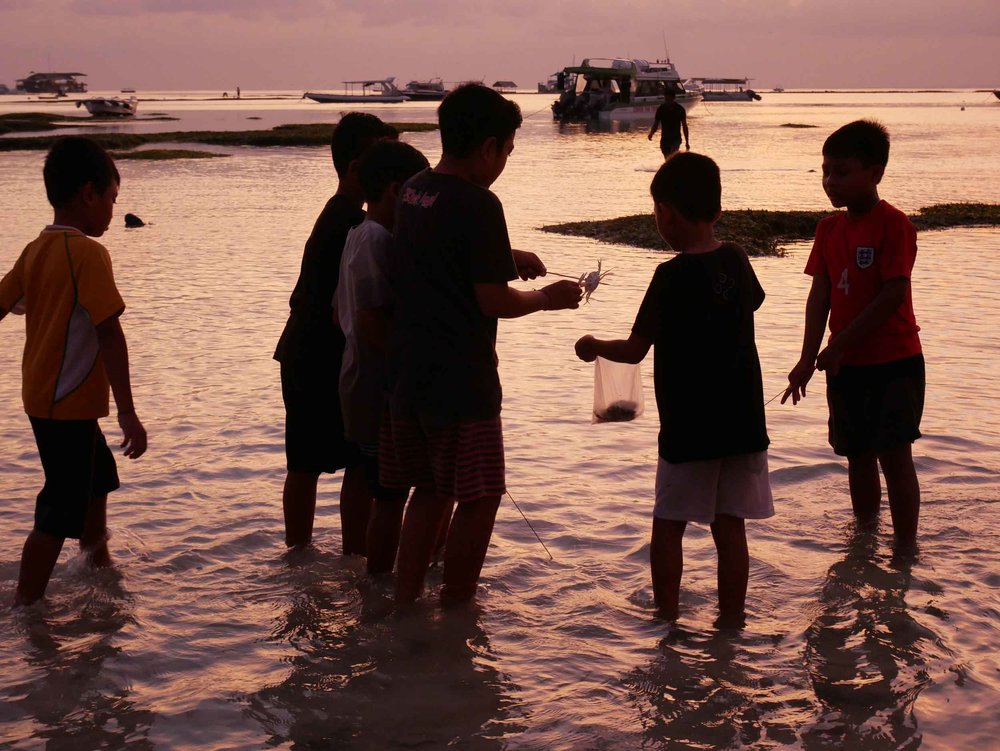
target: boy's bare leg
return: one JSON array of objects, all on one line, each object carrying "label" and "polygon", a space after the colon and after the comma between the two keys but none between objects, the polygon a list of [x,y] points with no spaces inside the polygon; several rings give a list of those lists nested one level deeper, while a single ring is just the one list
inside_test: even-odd
[{"label": "boy's bare leg", "polygon": [[286,547],[306,546],[311,542],[316,504],[316,496],[319,473],[295,471],[289,470],[284,485],[282,497]]},{"label": "boy's bare leg", "polygon": [[106,518],[107,495],[103,494],[92,498],[89,504],[83,533],[80,539],[80,548],[87,556],[89,564],[98,568],[111,566],[112,562],[108,547],[108,536]]},{"label": "boy's bare leg", "polygon": [[501,496],[491,496],[458,504],[450,523],[444,554],[443,586],[440,594],[444,604],[465,602],[475,597],[477,584],[489,545]]},{"label": "boy's bare leg", "polygon": [[679,613],[679,591],[683,565],[682,539],[687,522],[661,519],[654,517],[653,521],[650,550],[650,565],[654,596],[658,616],[670,620],[676,620]]},{"label": "boy's bare leg", "polygon": [[912,545],[916,540],[920,507],[920,489],[912,457],[912,445],[907,443],[879,453],[879,462],[885,477],[890,510],[896,539],[901,545]]},{"label": "boy's bare leg", "polygon": [[441,524],[439,529],[432,556],[432,562],[436,562],[441,560],[443,552],[445,548],[451,520],[454,513],[455,504],[453,502],[447,513],[442,517]]},{"label": "boy's bare leg", "polygon": [[878,515],[881,499],[881,483],[879,475],[877,456],[873,453],[848,456],[849,487],[854,514],[862,520],[872,520]]},{"label": "boy's bare leg", "polygon": [[14,599],[14,605],[28,605],[42,598],[65,540],[37,530],[32,530],[23,547],[17,588]]},{"label": "boy's bare leg", "polygon": [[363,465],[358,464],[345,469],[340,496],[340,508],[343,554],[364,556],[366,552],[366,538],[373,499]]},{"label": "boy's bare leg", "polygon": [[397,605],[410,605],[422,594],[425,579],[437,533],[443,517],[451,507],[451,500],[439,498],[433,488],[418,488],[414,491],[405,513],[402,526],[397,563],[397,572],[395,598]]},{"label": "boy's bare leg", "polygon": [[717,578],[719,595],[720,625],[741,626],[745,617],[745,603],[749,572],[749,557],[745,532],[745,523],[743,519],[721,513],[711,525],[711,529],[718,556],[718,571]]},{"label": "boy's bare leg", "polygon": [[406,498],[405,493],[401,498],[392,500],[376,500],[373,504],[371,517],[368,525],[366,546],[367,550],[367,570],[370,576],[392,572],[398,550]]}]

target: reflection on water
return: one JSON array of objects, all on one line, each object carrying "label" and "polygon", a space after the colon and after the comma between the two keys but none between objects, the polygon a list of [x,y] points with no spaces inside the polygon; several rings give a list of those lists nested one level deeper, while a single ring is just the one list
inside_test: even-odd
[{"label": "reflection on water", "polygon": [[519,730],[510,683],[498,672],[488,638],[480,624],[480,610],[474,607],[440,613],[430,608],[401,616],[386,617],[391,609],[391,585],[366,579],[342,559],[313,551],[289,555],[289,568],[262,585],[287,597],[287,608],[275,619],[269,638],[294,650],[286,660],[291,669],[285,678],[244,698],[248,715],[261,724],[269,745],[291,744],[296,749],[372,749],[457,747],[487,751],[504,748],[503,736]]},{"label": "reflection on water", "polygon": [[821,593],[819,612],[806,633],[805,656],[816,697],[822,706],[821,730],[805,735],[806,749],[850,748],[855,749],[915,749],[921,744],[921,734],[912,708],[922,690],[932,680],[927,665],[936,658],[951,655],[938,636],[912,618],[905,600],[917,559],[913,555],[880,553],[876,525],[851,524],[843,559],[831,566]]},{"label": "reflection on water", "polygon": [[21,681],[8,683],[0,693],[3,699],[0,720],[7,740],[22,740],[25,748],[43,743],[47,749],[154,748],[148,737],[155,715],[134,699],[128,679],[116,664],[122,652],[121,631],[136,624],[131,596],[124,588],[117,573],[106,569],[93,578],[81,555],[71,562],[77,569],[71,589],[50,594],[44,605],[18,610],[13,618],[14,637],[24,648]]}]

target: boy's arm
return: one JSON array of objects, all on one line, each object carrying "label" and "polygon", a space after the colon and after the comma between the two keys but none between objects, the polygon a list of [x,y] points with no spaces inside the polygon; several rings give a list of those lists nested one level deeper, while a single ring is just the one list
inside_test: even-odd
[{"label": "boy's arm", "polygon": [[815,370],[817,355],[822,344],[830,309],[831,282],[827,275],[814,275],[806,306],[805,325],[801,355],[800,359],[788,376],[789,384],[780,401],[783,405],[791,395],[793,405],[806,396],[806,387]]},{"label": "boy's arm", "polygon": [[478,283],[474,285],[476,298],[481,311],[485,316],[493,318],[516,318],[543,310],[558,310],[578,308],[583,291],[577,282],[570,280],[561,280],[534,291],[522,291],[511,288],[505,283]]},{"label": "boy's arm", "polygon": [[689,136],[689,130],[686,112],[682,118],[682,126],[686,149],[690,151]]},{"label": "boy's arm", "polygon": [[592,362],[598,357],[616,362],[636,364],[643,360],[652,345],[652,341],[632,331],[628,340],[599,340],[590,335],[585,335],[578,340],[575,346],[577,356],[583,361]]},{"label": "boy's arm", "polygon": [[118,412],[118,422],[123,434],[122,446],[126,457],[135,459],[141,456],[147,449],[147,437],[145,429],[136,414],[131,390],[127,345],[117,314],[96,325],[98,341],[102,360],[111,386]]},{"label": "boy's arm", "polygon": [[652,139],[658,128],[660,124],[659,109],[657,111],[654,117],[654,121],[650,131],[648,135],[648,140],[652,140]]},{"label": "boy's arm", "polygon": [[884,324],[906,301],[910,280],[906,277],[897,277],[886,281],[878,294],[847,327],[842,330],[818,356],[816,363],[817,369],[827,371],[832,375],[836,375],[845,352],[853,345],[867,336]]},{"label": "boy's arm", "polygon": [[355,323],[357,336],[381,353],[385,353],[388,336],[388,313],[386,309],[374,308],[376,309],[360,309],[355,312]]}]

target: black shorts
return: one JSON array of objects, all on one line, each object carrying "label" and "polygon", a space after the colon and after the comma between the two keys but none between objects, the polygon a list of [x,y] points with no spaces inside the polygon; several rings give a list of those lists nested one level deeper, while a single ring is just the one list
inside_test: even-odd
[{"label": "black shorts", "polygon": [[830,411],[829,426],[829,441],[836,454],[847,457],[873,453],[915,441],[921,437],[919,427],[923,410],[925,390],[925,364],[922,354],[875,365],[857,366],[842,366],[836,376],[827,376],[827,398]]},{"label": "black shorts", "polygon": [[380,481],[380,472],[379,449],[377,444],[367,445],[361,444],[360,448],[361,460],[370,491],[375,501],[392,503],[405,502],[409,494],[409,488],[384,487]]},{"label": "black shorts", "polygon": [[120,487],[116,463],[96,420],[55,420],[30,417],[45,477],[45,483],[36,500],[34,529],[61,538],[81,538],[91,499],[112,492]]},{"label": "black shorts", "polygon": [[304,360],[281,362],[281,376],[282,394],[286,412],[285,441],[287,470],[308,473],[330,473],[360,464],[361,458],[357,445],[345,439],[342,413],[338,391],[339,369],[335,364]]},{"label": "black shorts", "polygon": [[680,150],[682,141],[680,139],[673,141],[661,141],[660,146],[661,151],[664,157],[665,158]]}]

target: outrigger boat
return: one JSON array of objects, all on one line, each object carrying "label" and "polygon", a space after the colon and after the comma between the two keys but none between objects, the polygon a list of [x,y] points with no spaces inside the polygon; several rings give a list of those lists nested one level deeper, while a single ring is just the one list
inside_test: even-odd
[{"label": "outrigger boat", "polygon": [[383,79],[370,79],[354,81],[344,81],[345,90],[344,94],[339,94],[320,92],[304,92],[303,97],[322,103],[399,103],[407,101],[408,97],[394,85],[395,77],[390,77]]},{"label": "outrigger boat", "polygon": [[611,58],[587,58],[580,65],[568,67],[562,71],[563,87],[561,96],[552,106],[554,119],[561,121],[582,121],[596,119],[602,122],[619,121],[652,120],[667,91],[675,92],[676,102],[688,111],[702,100],[702,93],[685,89],[674,64],[668,60],[651,62],[639,59]]},{"label": "outrigger boat", "polygon": [[116,97],[111,98],[99,97],[77,100],[76,107],[85,106],[90,114],[96,116],[111,116],[130,117],[135,115],[138,107],[138,99],[134,97],[123,99]]},{"label": "outrigger boat", "polygon": [[701,91],[704,102],[719,101],[760,101],[762,96],[749,87],[749,78],[692,78],[685,82],[685,88],[694,91]]}]

